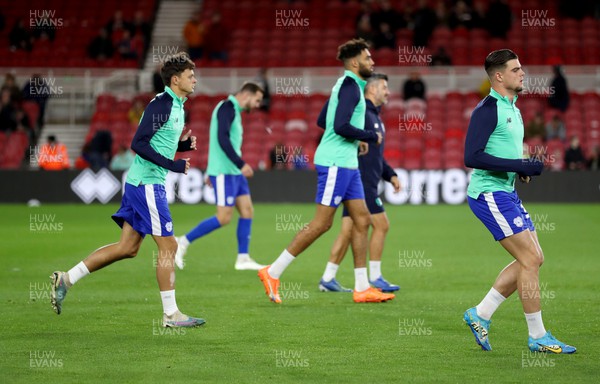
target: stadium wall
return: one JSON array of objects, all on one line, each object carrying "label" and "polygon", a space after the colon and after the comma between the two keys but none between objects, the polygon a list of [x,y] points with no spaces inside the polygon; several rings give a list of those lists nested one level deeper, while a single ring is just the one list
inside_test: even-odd
[{"label": "stadium wall", "polygon": [[[42,203],[119,203],[126,175],[122,172],[112,172],[104,169],[96,173],[88,169],[83,171],[61,171],[55,172],[33,171],[0,171],[0,177],[7,182],[0,190],[0,203],[26,203],[36,199]],[[466,189],[470,174],[462,169],[436,170],[412,170],[396,169],[404,190],[396,195],[389,184],[380,184],[383,200],[390,205],[413,204],[463,204],[466,200]],[[571,203],[600,202],[600,172],[588,171],[577,172],[548,172],[537,178],[527,185],[519,183],[517,187],[520,197],[527,202],[566,202]],[[312,171],[257,171],[254,177],[249,180],[253,201],[275,203],[311,203],[315,196],[316,173]],[[177,202],[192,204],[204,202],[214,205],[214,194],[211,188],[205,185],[203,172],[197,169],[190,169],[187,175],[169,173],[166,184],[167,196],[170,203]]]}]

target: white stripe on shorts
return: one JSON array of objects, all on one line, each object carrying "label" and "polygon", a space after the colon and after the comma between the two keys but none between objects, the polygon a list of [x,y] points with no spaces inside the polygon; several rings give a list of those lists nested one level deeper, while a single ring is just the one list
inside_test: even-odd
[{"label": "white stripe on shorts", "polygon": [[216,176],[216,183],[217,205],[220,206],[226,206],[225,191],[225,178],[224,180],[225,174],[221,174]]},{"label": "white stripe on shorts", "polygon": [[328,173],[325,187],[322,199],[321,204],[328,206],[330,205],[332,200],[337,178],[338,168],[337,166],[332,166],[328,168]]},{"label": "white stripe on shorts", "polygon": [[488,204],[488,207],[493,216],[503,233],[506,237],[510,236],[514,234],[510,226],[505,218],[499,210],[497,205],[494,199],[493,194],[488,192],[483,194],[485,199]]},{"label": "white stripe on shorts", "polygon": [[158,236],[162,235],[161,227],[160,218],[156,204],[155,196],[154,191],[154,185],[150,184],[146,184],[145,189],[146,200],[148,207],[151,221],[152,231],[152,235]]}]

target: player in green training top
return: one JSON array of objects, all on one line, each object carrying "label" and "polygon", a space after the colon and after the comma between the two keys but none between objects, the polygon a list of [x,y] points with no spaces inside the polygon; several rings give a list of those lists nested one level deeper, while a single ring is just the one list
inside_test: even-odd
[{"label": "player in green training top", "polygon": [[194,327],[204,324],[205,320],[182,314],[179,310],[175,298],[175,283],[174,260],[177,244],[173,235],[173,226],[168,206],[164,184],[168,171],[187,173],[189,166],[189,159],[173,160],[177,151],[196,150],[196,140],[189,131],[182,136],[184,125],[184,110],[183,105],[187,96],[193,92],[197,81],[194,74],[195,66],[186,53],[182,52],[168,57],[161,69],[161,76],[165,85],[165,91],[157,95],[147,106],[142,116],[131,146],[136,155],[128,173],[120,209],[111,217],[122,229],[119,242],[101,247],[67,272],[53,272],[52,277],[51,303],[57,314],[61,314],[63,301],[68,289],[79,280],[90,273],[105,267],[116,261],[136,256],[146,234],[151,234],[158,247],[158,256],[156,262],[156,273],[163,306],[163,327]]},{"label": "player in green training top", "polygon": [[253,211],[253,207],[247,178],[253,176],[253,168],[241,159],[241,154],[243,131],[241,113],[259,109],[265,91],[255,83],[247,81],[235,95],[229,95],[227,99],[219,102],[213,112],[210,125],[209,154],[207,172],[208,176],[215,193],[217,209],[215,215],[204,220],[185,235],[177,238],[178,248],[175,258],[175,263],[181,270],[184,266],[184,256],[190,243],[228,224],[232,218],[234,206],[240,214],[237,229],[238,253],[235,265],[235,270],[257,270],[263,267],[252,259],[249,255],[249,248]]},{"label": "player in green training top", "polygon": [[574,353],[576,349],[559,341],[547,332],[542,321],[540,300],[539,269],[545,259],[532,221],[515,190],[516,177],[527,183],[532,176],[541,175],[544,163],[536,159],[523,159],[523,142],[524,130],[521,114],[516,105],[517,94],[523,90],[524,72],[516,54],[507,48],[489,53],[485,61],[485,69],[491,83],[490,94],[476,106],[472,114],[465,143],[465,165],[474,169],[467,191],[469,207],[500,243],[515,259],[502,270],[490,290],[481,303],[465,312],[464,319],[483,350],[491,350],[488,335],[492,315],[504,300],[517,290],[522,303],[529,331],[528,345],[531,351],[554,353]]},{"label": "player in green training top", "polygon": [[365,202],[365,196],[357,161],[359,141],[381,144],[382,138],[381,133],[364,129],[366,108],[364,93],[367,78],[371,76],[374,64],[365,41],[361,39],[356,39],[347,42],[339,47],[337,58],[343,62],[345,71],[333,87],[327,110],[325,132],[317,149],[314,160],[318,175],[315,217],[302,231],[298,232],[292,242],[280,255],[273,264],[260,270],[259,275],[271,302],[282,303],[278,291],[279,277],[295,258],[331,227],[337,207],[343,203],[354,223],[351,245],[354,256],[355,274],[355,288],[352,299],[356,302],[383,302],[393,299],[395,295],[383,293],[370,286],[367,276],[366,261],[370,215]]}]

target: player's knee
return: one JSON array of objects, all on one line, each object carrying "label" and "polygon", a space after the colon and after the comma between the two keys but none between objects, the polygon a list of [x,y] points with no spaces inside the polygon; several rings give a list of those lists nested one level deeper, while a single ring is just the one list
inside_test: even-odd
[{"label": "player's knee", "polygon": [[389,222],[385,221],[381,223],[379,223],[376,225],[374,225],[374,230],[376,230],[381,232],[385,234],[389,231]]},{"label": "player's knee", "polygon": [[371,220],[369,215],[360,215],[360,216],[354,219],[353,218],[355,229],[360,232],[367,231],[368,231],[368,229],[371,224]]},{"label": "player's knee", "polygon": [[221,214],[217,215],[217,219],[222,227],[229,224],[231,220],[232,216],[231,214],[227,213],[225,214]]},{"label": "player's knee", "polygon": [[254,210],[252,206],[248,207],[246,207],[241,210],[240,211],[240,217],[250,219],[254,217],[253,216]]},{"label": "player's knee", "polygon": [[526,257],[521,259],[521,263],[524,268],[528,270],[538,270],[543,262],[543,255],[535,248],[533,247],[526,250]]},{"label": "player's knee", "polygon": [[121,253],[127,258],[133,258],[137,256],[139,249],[139,245],[135,244],[123,244],[121,248],[122,252]]}]

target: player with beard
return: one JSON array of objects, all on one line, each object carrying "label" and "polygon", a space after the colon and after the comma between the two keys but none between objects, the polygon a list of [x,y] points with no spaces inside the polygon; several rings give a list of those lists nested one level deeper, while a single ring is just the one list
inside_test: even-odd
[{"label": "player with beard", "polygon": [[363,187],[358,166],[358,153],[359,145],[364,151],[367,141],[380,145],[382,138],[380,133],[364,130],[366,107],[364,92],[367,78],[371,76],[374,64],[366,42],[361,39],[355,39],[347,42],[339,47],[337,58],[343,62],[345,71],[333,87],[327,112],[325,132],[316,151],[314,161],[318,174],[318,180],[315,215],[311,222],[297,234],[291,243],[272,264],[260,270],[258,274],[264,285],[266,293],[272,302],[282,303],[278,291],[281,275],[294,259],[331,227],[337,207],[343,203],[354,223],[351,244],[354,257],[355,275],[355,287],[353,295],[354,302],[383,302],[394,298],[394,294],[387,294],[370,287],[367,275],[366,261],[370,215],[366,205]]}]

